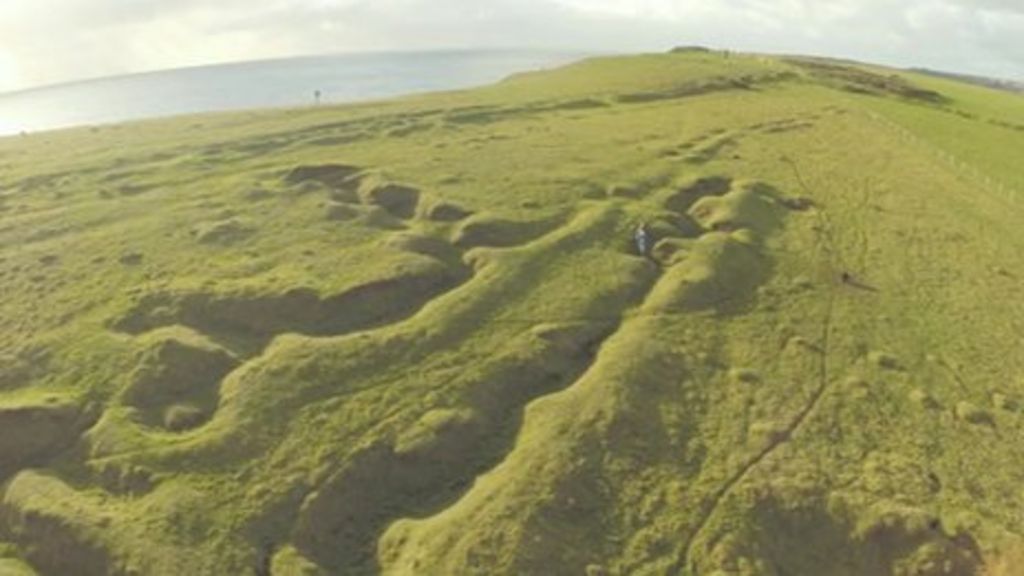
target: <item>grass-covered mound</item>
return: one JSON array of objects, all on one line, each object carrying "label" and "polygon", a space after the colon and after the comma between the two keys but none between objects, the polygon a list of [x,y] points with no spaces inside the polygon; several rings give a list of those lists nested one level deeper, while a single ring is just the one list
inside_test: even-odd
[{"label": "grass-covered mound", "polygon": [[[587,574],[969,576],[1017,574],[1024,545],[1024,310],[1019,297],[1024,261],[1022,146],[1024,99],[950,81],[834,62],[682,51],[675,54],[596,59],[478,89],[345,107],[209,115],[0,139],[0,574]],[[632,233],[644,222],[650,254],[638,255]]]}]

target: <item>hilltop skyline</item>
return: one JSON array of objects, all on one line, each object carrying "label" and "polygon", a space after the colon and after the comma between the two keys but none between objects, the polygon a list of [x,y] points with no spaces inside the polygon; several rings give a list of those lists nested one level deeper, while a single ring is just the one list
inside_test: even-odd
[{"label": "hilltop skyline", "polygon": [[170,5],[152,0],[11,0],[0,7],[0,93],[84,79],[180,67],[327,53],[448,49],[527,48],[611,52],[660,51],[677,44],[699,44],[755,52],[800,53],[851,58],[898,66],[915,66],[1017,80],[1024,80],[1024,6],[1005,0],[916,0],[908,3],[891,0],[850,1],[766,0],[691,2],[680,0],[543,0],[472,2],[465,0],[375,0],[270,0],[259,2],[188,0]]}]

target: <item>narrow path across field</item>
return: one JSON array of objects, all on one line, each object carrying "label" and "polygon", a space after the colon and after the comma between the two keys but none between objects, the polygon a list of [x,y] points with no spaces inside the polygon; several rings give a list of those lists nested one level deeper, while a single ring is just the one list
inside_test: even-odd
[{"label": "narrow path across field", "polygon": [[[778,435],[770,441],[722,484],[704,508],[696,526],[681,548],[676,560],[670,567],[668,573],[680,574],[685,564],[689,576],[698,576],[697,568],[694,563],[693,554],[702,534],[726,498],[752,474],[754,470],[772,454],[787,443],[808,421],[829,388],[829,355],[835,294],[836,264],[837,253],[828,214],[821,208],[816,213],[819,219],[818,231],[819,237],[818,248],[825,254],[819,254],[824,266],[828,292],[825,313],[822,323],[819,348],[821,359],[819,365],[818,386],[803,408],[794,416],[787,427]],[[795,162],[787,158],[787,162],[792,166],[796,177],[805,193],[811,196],[811,189],[804,180]]]}]

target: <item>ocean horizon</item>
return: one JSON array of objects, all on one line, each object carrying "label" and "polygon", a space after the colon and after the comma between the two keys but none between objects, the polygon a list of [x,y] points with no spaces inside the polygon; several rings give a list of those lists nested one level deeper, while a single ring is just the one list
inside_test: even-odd
[{"label": "ocean horizon", "polygon": [[447,51],[372,53],[308,56],[183,68],[72,82],[0,94],[0,136],[208,112],[295,107],[315,104],[318,91],[320,104],[339,104],[386,98],[418,93],[468,88],[494,83],[512,74],[560,66],[585,57],[586,53],[531,50],[451,50]]}]

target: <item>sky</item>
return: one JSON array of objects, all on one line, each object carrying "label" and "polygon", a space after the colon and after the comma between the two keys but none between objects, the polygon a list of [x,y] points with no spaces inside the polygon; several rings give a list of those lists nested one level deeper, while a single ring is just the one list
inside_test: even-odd
[{"label": "sky", "polygon": [[471,48],[529,48],[603,52],[661,51],[676,45],[697,44],[748,51],[829,55],[902,66],[914,66],[1024,80],[1024,0],[172,0],[0,0],[0,93],[75,80],[178,67],[313,54],[377,51]]}]

